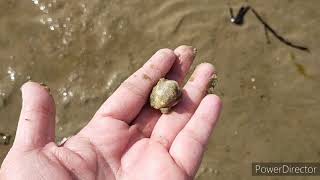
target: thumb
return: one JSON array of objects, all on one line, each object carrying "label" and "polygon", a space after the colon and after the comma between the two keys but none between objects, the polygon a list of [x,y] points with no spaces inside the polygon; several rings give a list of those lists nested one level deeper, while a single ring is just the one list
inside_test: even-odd
[{"label": "thumb", "polygon": [[18,124],[16,136],[15,141],[13,147],[19,146],[19,148],[23,148],[25,150],[30,150],[43,147],[45,145],[50,142],[54,142],[55,136],[55,108],[54,101],[47,87],[34,82],[27,82],[21,87],[22,95],[22,108]]}]

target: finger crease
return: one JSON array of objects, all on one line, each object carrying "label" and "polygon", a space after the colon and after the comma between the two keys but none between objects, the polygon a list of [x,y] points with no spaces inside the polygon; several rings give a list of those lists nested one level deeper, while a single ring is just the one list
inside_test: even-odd
[{"label": "finger crease", "polygon": [[193,179],[191,178],[192,176],[190,174],[183,165],[183,163],[181,163],[181,162],[178,158],[174,158],[173,156],[173,160],[178,166],[179,167],[185,172],[188,177],[187,179]]},{"label": "finger crease", "polygon": [[52,114],[55,112],[50,110],[49,109],[44,107],[39,107],[41,108],[29,108],[24,110],[23,109],[24,113],[29,113],[32,112],[30,113],[38,112],[42,114]]},{"label": "finger crease", "polygon": [[[194,91],[191,91],[192,92],[192,96],[195,97],[202,97],[200,98],[204,97],[206,90],[206,86],[202,87],[203,86],[198,86],[193,83],[191,83],[189,82],[185,88],[183,89],[185,89],[187,93],[188,95],[189,93],[187,92],[191,92],[190,91],[189,89],[191,89]],[[195,82],[197,81],[195,80],[194,80]],[[188,90],[186,90],[187,88]]]},{"label": "finger crease", "polygon": [[127,91],[132,93],[133,94],[137,96],[139,96],[145,99],[146,97],[147,99],[147,96],[142,89],[136,86],[130,82],[128,81],[124,81],[121,86],[123,86]]},{"label": "finger crease", "polygon": [[163,136],[159,135],[159,137],[158,135],[156,139],[155,137],[155,141],[162,145],[163,146],[167,149],[169,149],[171,145],[171,144],[167,138]]},{"label": "finger crease", "polygon": [[186,128],[182,131],[182,135],[188,138],[189,138],[195,142],[199,145],[200,145],[201,148],[205,149],[205,145],[206,146],[204,142],[200,140],[200,139],[196,134],[195,132],[187,128]]},{"label": "finger crease", "polygon": [[[155,72],[151,72],[153,73],[148,72],[150,71],[150,68],[146,67],[147,66],[150,64],[146,65],[142,66],[142,70],[145,74],[150,75],[148,76],[152,79],[152,83],[153,81],[154,83],[158,81],[156,80],[162,76],[162,74],[163,74],[161,69],[157,68],[157,66],[152,66],[150,65],[150,66],[152,70],[153,71],[157,71]],[[154,74],[154,77],[150,77],[151,74]]]}]

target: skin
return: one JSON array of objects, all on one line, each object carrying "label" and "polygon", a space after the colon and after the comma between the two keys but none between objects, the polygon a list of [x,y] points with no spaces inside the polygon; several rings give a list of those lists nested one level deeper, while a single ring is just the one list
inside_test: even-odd
[{"label": "skin", "polygon": [[[217,96],[205,94],[210,78],[215,72],[213,66],[209,64],[199,64],[192,76],[194,80],[187,82],[183,89],[183,96],[181,102],[173,108],[171,113],[163,115],[149,106],[147,102],[149,93],[160,78],[164,77],[175,80],[181,84],[195,56],[193,48],[188,46],[181,46],[173,51],[168,49],[159,50],[145,65],[126,80],[120,86],[104,103],[85,127],[77,134],[73,136],[60,147],[55,144],[55,107],[53,99],[47,89],[37,83],[29,82],[23,85],[21,89],[23,102],[15,140],[1,167],[0,180],[23,179],[36,180],[40,179],[55,180],[83,179],[88,180],[113,179],[122,180],[126,179],[135,180],[147,179],[160,180],[174,179],[179,180],[193,179],[200,165],[209,137],[221,111],[221,101]],[[149,76],[150,80],[144,80],[145,73]]]}]

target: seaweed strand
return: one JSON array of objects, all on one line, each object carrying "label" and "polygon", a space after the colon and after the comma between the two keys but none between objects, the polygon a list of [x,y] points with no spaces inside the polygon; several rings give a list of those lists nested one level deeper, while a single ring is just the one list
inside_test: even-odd
[{"label": "seaweed strand", "polygon": [[232,8],[230,6],[229,9],[231,18],[231,22],[236,25],[242,25],[244,21],[244,18],[246,14],[250,9],[261,24],[262,23],[264,27],[265,35],[268,45],[270,42],[270,40],[268,32],[270,32],[281,42],[285,44],[290,47],[304,51],[310,52],[309,48],[304,46],[298,45],[291,42],[280,35],[263,19],[255,9],[250,6],[242,6],[239,10],[236,16],[234,16],[234,13]]},{"label": "seaweed strand", "polygon": [[257,12],[256,10],[255,12],[255,9],[251,7],[251,10],[260,22],[264,25],[265,29],[267,29],[269,31],[278,39],[283,43],[293,48],[294,48],[305,51],[310,52],[309,48],[307,47],[302,46],[294,44],[291,42],[287,40],[276,32],[269,24],[268,26],[268,23],[264,20],[262,18]]}]

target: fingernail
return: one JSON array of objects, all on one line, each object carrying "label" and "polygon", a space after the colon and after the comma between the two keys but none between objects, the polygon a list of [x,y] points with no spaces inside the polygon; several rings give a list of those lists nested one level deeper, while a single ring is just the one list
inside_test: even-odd
[{"label": "fingernail", "polygon": [[50,92],[50,88],[48,87],[49,86],[42,82],[38,83],[43,87],[49,92]]},{"label": "fingernail", "polygon": [[176,55],[179,60],[181,56],[181,54],[180,53],[176,53],[175,51],[175,55]]},{"label": "fingernail", "polygon": [[197,48],[193,48],[193,56],[195,57],[196,56],[198,51]]},{"label": "fingernail", "polygon": [[218,77],[216,73],[215,74],[214,73],[210,79],[210,81],[208,85],[207,92],[209,94],[214,94],[214,89],[217,85],[218,81]]}]

